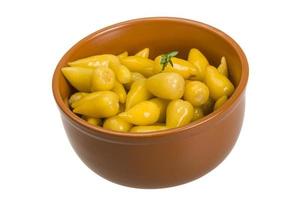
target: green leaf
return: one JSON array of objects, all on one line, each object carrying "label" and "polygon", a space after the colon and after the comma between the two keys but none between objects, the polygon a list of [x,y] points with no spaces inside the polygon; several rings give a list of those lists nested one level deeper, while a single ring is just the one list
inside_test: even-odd
[{"label": "green leaf", "polygon": [[173,57],[177,55],[178,53],[178,51],[173,51],[166,54],[167,55],[169,56],[167,57]]},{"label": "green leaf", "polygon": [[173,68],[173,63],[171,59],[170,58],[169,62]]},{"label": "green leaf", "polygon": [[173,61],[172,63],[171,58],[177,55],[178,53],[178,51],[172,51],[163,55],[162,56],[160,62],[160,63],[162,66],[162,71],[163,71],[165,67],[166,67],[169,62],[173,68]]}]

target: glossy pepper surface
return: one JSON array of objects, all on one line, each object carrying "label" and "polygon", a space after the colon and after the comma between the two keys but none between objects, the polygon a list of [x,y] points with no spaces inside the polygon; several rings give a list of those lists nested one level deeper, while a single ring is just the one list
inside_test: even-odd
[{"label": "glossy pepper surface", "polygon": [[206,68],[209,64],[208,60],[206,58],[198,49],[194,48],[192,48],[189,53],[188,56],[188,61],[194,65],[197,69],[196,80],[198,80],[203,81],[205,77],[206,72]]},{"label": "glossy pepper surface", "polygon": [[165,99],[173,100],[174,99],[178,99],[182,97],[184,92],[185,82],[183,78],[179,74],[172,72],[163,72],[165,73],[161,73],[154,75],[146,80],[146,86],[147,88],[154,96],[159,97]]},{"label": "glossy pepper surface", "polygon": [[117,114],[119,109],[119,99],[117,95],[113,92],[109,91],[100,91],[98,92],[90,93],[77,102],[73,103],[74,107],[73,112],[91,117],[98,118],[108,117],[113,116]]},{"label": "glossy pepper surface", "polygon": [[167,108],[167,114],[166,123],[167,127],[171,128],[180,127],[185,125],[191,122],[192,119],[194,114],[194,110],[192,104],[187,101],[186,101],[179,99],[178,100],[174,100],[170,102]]},{"label": "glossy pepper surface", "polygon": [[159,108],[155,103],[148,101],[144,101],[134,106],[127,111],[124,112],[119,114],[120,117],[130,123],[136,125],[150,125],[156,122],[159,118],[159,113],[160,115]]},{"label": "glossy pepper surface", "polygon": [[228,78],[220,73],[216,68],[212,66],[208,66],[206,72],[205,82],[209,89],[211,99],[218,100],[220,97],[225,96],[229,96],[233,93],[234,89],[234,87],[233,85]]}]

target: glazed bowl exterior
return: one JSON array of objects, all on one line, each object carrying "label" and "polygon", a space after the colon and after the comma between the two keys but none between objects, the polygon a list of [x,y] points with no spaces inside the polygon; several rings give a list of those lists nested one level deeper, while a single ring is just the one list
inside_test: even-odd
[{"label": "glazed bowl exterior", "polygon": [[[73,46],[62,58],[58,64],[54,73],[52,85],[54,97],[58,106],[66,133],[73,148],[83,162],[93,171],[104,178],[116,183],[128,186],[142,188],[157,188],[173,186],[191,181],[206,174],[224,160],[233,147],[239,135],[243,120],[245,105],[245,92],[248,76],[248,65],[245,55],[237,43],[223,32],[203,23],[179,18],[158,17],[154,18],[145,18],[132,20],[116,24],[102,29],[86,37]],[[151,58],[163,53],[175,50],[179,51],[179,57],[186,58],[190,48],[198,48],[205,54],[212,65],[217,66],[222,55],[226,57],[229,68],[230,77],[236,88],[234,93],[220,109],[199,120],[179,128],[156,132],[135,134],[112,131],[88,124],[69,109],[67,100],[73,90],[64,78],[61,72],[61,68],[66,66],[68,62],[84,57],[106,53],[117,54],[127,51],[131,54],[149,46]]]}]

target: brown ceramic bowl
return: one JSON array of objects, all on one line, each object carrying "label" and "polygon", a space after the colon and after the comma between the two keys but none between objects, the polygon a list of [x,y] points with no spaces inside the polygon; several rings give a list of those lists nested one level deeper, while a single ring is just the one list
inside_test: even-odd
[{"label": "brown ceramic bowl", "polygon": [[[231,150],[236,142],[242,125],[245,105],[245,92],[248,76],[248,65],[245,55],[237,43],[224,33],[208,25],[198,22],[185,19],[161,17],[163,18],[146,18],[127,21],[104,28],[86,37],[71,48],[63,57],[58,64],[53,77],[53,93],[59,109],[65,130],[72,146],[80,158],[88,167],[101,176],[113,182],[128,186],[142,188],[156,188],[172,186],[188,182],[204,175],[221,163]],[[221,56],[226,56],[229,67],[230,77],[236,88],[235,92],[225,104],[218,110],[199,120],[182,127],[163,131],[137,134],[112,131],[90,125],[71,112],[66,103],[72,89],[61,73],[61,68],[66,66],[67,62],[93,55],[107,53],[118,54],[126,50],[132,54],[145,47],[149,47],[152,58],[159,54],[174,50],[180,51],[179,57],[186,58],[190,48],[195,47],[200,49],[208,58],[212,65],[218,65]]]}]

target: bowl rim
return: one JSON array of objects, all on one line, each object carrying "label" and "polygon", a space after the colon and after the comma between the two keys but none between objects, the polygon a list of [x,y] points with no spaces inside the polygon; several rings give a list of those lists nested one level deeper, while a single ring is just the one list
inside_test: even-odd
[{"label": "bowl rim", "polygon": [[[98,30],[88,35],[79,41],[68,50],[63,56],[60,60],[55,69],[52,80],[52,90],[54,98],[60,110],[72,121],[88,129],[93,136],[97,137],[101,137],[101,134],[106,134],[109,136],[125,137],[136,138],[144,138],[165,136],[173,134],[182,132],[193,128],[194,127],[201,127],[205,126],[213,121],[216,121],[218,117],[227,113],[237,103],[239,98],[243,95],[248,81],[249,69],[247,59],[242,49],[232,38],[222,31],[205,23],[189,19],[184,18],[172,17],[148,17],[144,18],[138,18],[125,21],[108,26]],[[203,28],[212,33],[224,39],[231,46],[235,49],[241,62],[241,76],[240,81],[234,92],[231,97],[227,100],[223,106],[217,110],[200,119],[181,127],[158,131],[149,132],[143,133],[144,132],[138,133],[114,131],[113,130],[105,129],[100,126],[96,126],[89,124],[83,120],[71,111],[65,104],[59,93],[59,88],[58,79],[59,71],[62,67],[61,64],[65,57],[66,57],[70,54],[80,46],[86,42],[93,39],[93,38],[106,33],[113,30],[126,27],[136,23],[146,22],[144,21],[169,21],[182,23]]]}]

